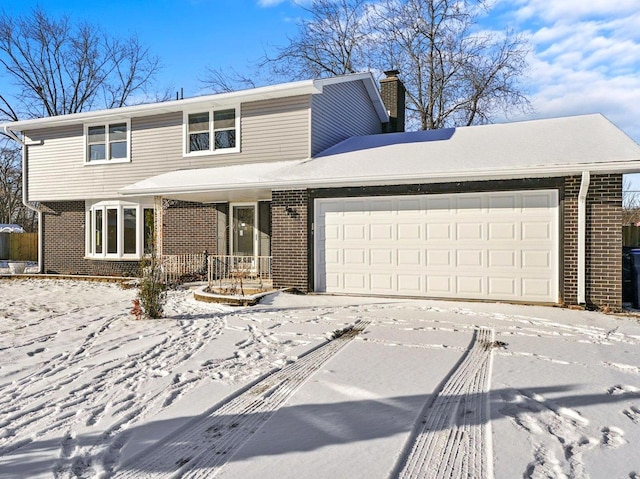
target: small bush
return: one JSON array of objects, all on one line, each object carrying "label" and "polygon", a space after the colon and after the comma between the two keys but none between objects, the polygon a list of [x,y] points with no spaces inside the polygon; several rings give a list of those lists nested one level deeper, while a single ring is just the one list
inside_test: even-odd
[{"label": "small bush", "polygon": [[134,306],[132,312],[137,319],[144,317],[155,319],[163,317],[163,308],[166,298],[166,292],[167,288],[163,280],[160,262],[154,253],[140,261],[141,269],[141,277],[139,285],[138,296],[134,302]]}]

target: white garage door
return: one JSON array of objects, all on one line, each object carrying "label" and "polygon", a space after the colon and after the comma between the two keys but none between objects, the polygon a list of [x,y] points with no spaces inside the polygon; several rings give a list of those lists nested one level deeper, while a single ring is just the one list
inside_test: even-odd
[{"label": "white garage door", "polygon": [[558,302],[558,194],[556,190],[526,191],[382,197],[316,199],[315,204],[315,219],[316,291],[340,293],[355,293],[475,299],[492,299],[539,302]]}]

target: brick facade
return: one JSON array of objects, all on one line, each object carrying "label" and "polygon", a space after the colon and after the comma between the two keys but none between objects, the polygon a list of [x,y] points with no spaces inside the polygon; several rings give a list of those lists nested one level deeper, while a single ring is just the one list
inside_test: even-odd
[{"label": "brick facade", "polygon": [[310,291],[309,272],[309,236],[308,232],[309,226],[308,222],[309,214],[309,194],[307,190],[291,190],[287,191],[272,191],[272,216],[272,270],[273,284],[275,288],[293,287],[303,291]]},{"label": "brick facade", "polygon": [[586,297],[587,303],[599,307],[607,307],[618,310],[622,308],[622,174],[609,174],[592,176],[587,198],[587,224],[586,251],[587,258],[586,281]]},{"label": "brick facade", "polygon": [[139,272],[139,265],[137,261],[108,261],[85,259],[85,201],[66,201],[47,203],[43,205],[55,212],[42,214],[43,254],[43,272],[54,274],[69,274],[107,276],[136,276]]},{"label": "brick facade", "polygon": [[580,188],[581,180],[580,176],[565,177],[564,190],[564,197],[561,216],[561,228],[563,232],[562,240],[561,277],[561,285],[562,301],[567,304],[577,304],[577,296],[578,286],[577,281],[578,259],[578,196]]},{"label": "brick facade", "polygon": [[[586,269],[585,273],[586,289],[585,293],[587,305],[600,308],[621,309],[622,299],[622,174],[617,174],[591,175],[586,204]],[[564,236],[563,240],[564,300],[565,304],[577,304],[578,232],[578,197],[581,180],[580,175],[565,178],[565,190],[563,210]]]},{"label": "brick facade", "polygon": [[217,217],[218,209],[226,205],[206,204],[191,202],[177,201],[171,203],[163,212],[163,253],[168,255],[175,254],[200,253],[207,251],[211,254],[217,254]]},{"label": "brick facade", "polygon": [[[561,261],[560,268],[562,301],[568,305],[577,303],[578,231],[578,196],[581,180],[580,175],[571,177],[540,180],[522,180],[399,186],[395,187],[322,190],[301,190],[273,191],[271,207],[271,242],[273,283],[276,288],[294,287],[306,292],[313,289],[310,236],[313,197],[365,196],[452,192],[547,188],[559,188],[562,192],[561,217]],[[587,199],[586,298],[588,305],[620,309],[622,302],[622,235],[621,226],[622,204],[622,175],[618,174],[592,175]],[[46,203],[56,214],[43,214],[44,253],[44,272],[68,274],[109,275],[132,275],[138,272],[138,262],[88,260],[84,258],[85,242],[85,206],[83,201]],[[205,204],[186,202],[171,202],[163,212],[164,254],[199,253],[206,250],[212,254],[225,254],[228,247],[228,204]],[[223,227],[226,232],[218,234]]]}]

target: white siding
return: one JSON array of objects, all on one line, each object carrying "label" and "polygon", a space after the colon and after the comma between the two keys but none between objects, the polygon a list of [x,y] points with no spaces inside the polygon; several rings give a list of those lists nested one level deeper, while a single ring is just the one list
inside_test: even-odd
[{"label": "white siding", "polygon": [[357,136],[381,133],[381,122],[362,81],[356,81],[324,86],[322,95],[314,95],[312,99],[312,156],[352,136]]},{"label": "white siding", "polygon": [[183,157],[183,116],[181,112],[131,119],[131,162],[106,165],[84,165],[83,125],[61,127],[25,132],[32,142],[43,140],[44,145],[29,147],[29,201],[45,201],[117,197],[117,191],[123,187],[151,176],[179,169],[201,168],[255,162],[264,162],[307,158],[309,150],[309,115],[310,98],[306,95],[296,97],[247,103],[241,106],[241,153],[187,157]]}]

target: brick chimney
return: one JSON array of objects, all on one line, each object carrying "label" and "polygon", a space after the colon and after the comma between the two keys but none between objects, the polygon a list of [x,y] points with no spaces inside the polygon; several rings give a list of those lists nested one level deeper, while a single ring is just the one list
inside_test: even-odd
[{"label": "brick chimney", "polygon": [[387,78],[380,80],[381,94],[382,99],[390,117],[389,123],[383,124],[383,133],[400,132],[404,132],[405,128],[405,88],[398,76],[399,70],[389,70],[384,72]]}]

